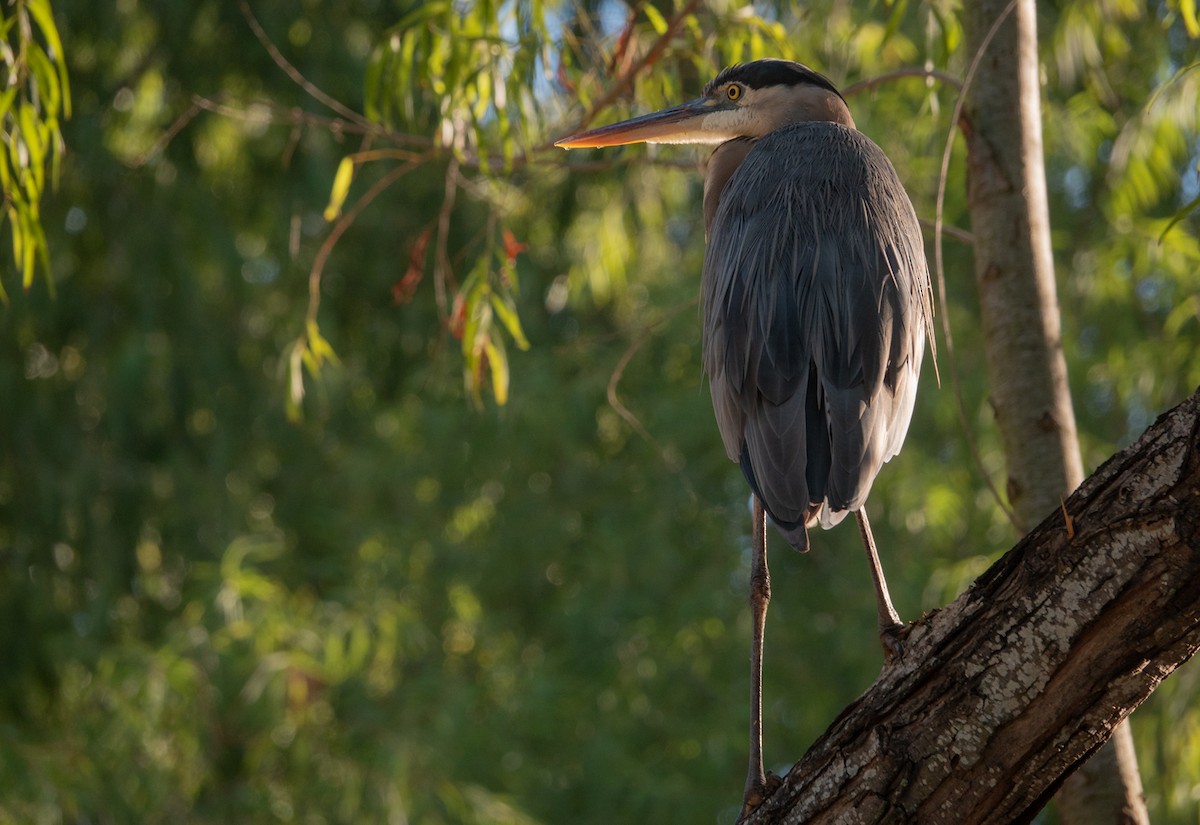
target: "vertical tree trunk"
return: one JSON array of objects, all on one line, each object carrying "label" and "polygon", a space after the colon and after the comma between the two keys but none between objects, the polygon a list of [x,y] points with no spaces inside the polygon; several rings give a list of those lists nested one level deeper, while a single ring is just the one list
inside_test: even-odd
[{"label": "vertical tree trunk", "polygon": [[[1042,142],[1035,0],[1018,0],[987,47],[971,85],[966,109],[969,193],[977,277],[993,407],[1006,457],[1008,497],[1022,534],[1036,524],[1084,479],[1063,353],[1051,247]],[[1066,781],[1057,798],[1060,817],[1065,824],[1148,823],[1128,722],[1121,724],[1108,744],[1093,759]],[[1009,4],[1008,0],[982,0],[964,5],[963,18],[969,55],[975,55]]]}]

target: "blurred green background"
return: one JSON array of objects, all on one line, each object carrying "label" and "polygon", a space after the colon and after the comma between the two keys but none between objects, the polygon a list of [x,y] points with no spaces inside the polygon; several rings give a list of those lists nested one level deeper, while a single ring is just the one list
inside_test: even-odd
[{"label": "blurred green background", "polygon": [[[568,155],[548,147],[653,47],[682,3],[327,3],[256,4],[263,34],[307,83],[388,127],[364,136],[285,72],[236,3],[53,0],[73,89],[60,186],[42,205],[52,269],[23,291],[7,256],[2,274],[10,303],[0,311],[0,822],[733,823],[744,775],[749,621],[745,597],[750,537],[745,482],[721,449],[700,367],[696,298],[703,248],[695,149],[669,147]],[[1199,191],[1197,42],[1178,3],[1080,2],[1040,3],[1048,174],[1067,356],[1088,471],[1200,384],[1200,245],[1195,211],[1162,232]],[[905,451],[883,470],[870,501],[897,608],[908,619],[949,602],[1015,539],[968,451],[948,373],[955,368],[984,469],[1003,489],[1003,460],[991,425],[969,246],[946,238],[946,316],[954,332],[953,366],[939,328],[941,389],[928,366]],[[722,64],[771,54],[802,59],[844,86],[913,65],[965,73],[955,2],[702,3],[596,123],[692,97]],[[814,533],[807,557],[774,538],[765,681],[766,759],[782,771],[874,677],[881,663],[868,571],[853,527]],[[1185,666],[1133,718],[1152,819],[1157,823],[1200,823],[1200,672]],[[938,169],[956,89],[909,76],[849,96],[857,121],[893,158],[923,219],[933,220]],[[342,215],[387,174],[397,178],[350,221],[319,276],[319,308],[309,302],[309,275],[332,228],[323,217],[342,157],[383,148],[359,164]],[[966,230],[961,146],[947,180],[946,221]],[[337,353],[313,375],[297,367],[321,339]],[[507,364],[508,403],[496,404],[493,377]],[[521,337],[490,298],[519,311]]]}]

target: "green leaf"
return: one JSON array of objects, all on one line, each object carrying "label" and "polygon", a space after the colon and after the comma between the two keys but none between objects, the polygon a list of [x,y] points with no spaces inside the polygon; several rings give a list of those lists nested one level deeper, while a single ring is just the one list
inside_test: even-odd
[{"label": "green leaf", "polygon": [[484,342],[490,333],[493,317],[493,313],[488,301],[482,299],[478,295],[473,298],[467,298],[466,315],[466,321],[462,340],[464,354],[470,358],[477,358],[483,347]]},{"label": "green leaf", "polygon": [[287,418],[294,423],[300,420],[302,416],[302,403],[305,393],[303,370],[303,362],[307,347],[306,343],[302,337],[293,343],[288,360],[288,391],[286,405]]},{"label": "green leaf", "polygon": [[492,79],[490,73],[485,70],[477,73],[473,84],[475,95],[475,100],[472,108],[475,120],[481,120],[485,117],[492,102]]},{"label": "green leaf", "polygon": [[1200,19],[1197,15],[1197,10],[1195,0],[1180,0],[1180,11],[1187,31],[1190,37],[1195,38],[1200,37]]},{"label": "green leaf", "polygon": [[907,10],[907,0],[897,0],[892,4],[892,9],[887,21],[882,41],[885,45],[897,31],[904,17]]},{"label": "green leaf", "polygon": [[0,94],[0,120],[8,113],[17,92],[17,87],[13,86]]},{"label": "green leaf", "polygon": [[352,671],[356,671],[364,665],[370,652],[371,646],[370,632],[364,622],[358,620],[351,627],[346,648],[346,655],[349,667]]},{"label": "green leaf", "polygon": [[[373,52],[364,73],[364,115],[372,121],[389,125],[385,114],[386,106],[382,100],[385,96],[382,79],[394,56],[395,52],[390,46],[377,47]],[[391,40],[398,40],[398,35],[393,35]]]},{"label": "green leaf", "polygon": [[658,9],[651,4],[646,4],[643,9],[645,15],[657,34],[661,36],[668,30],[668,22]]},{"label": "green leaf", "polygon": [[522,329],[519,317],[515,306],[510,296],[492,293],[491,303],[496,315],[504,327],[512,337],[517,346],[522,350],[528,350],[530,345]]},{"label": "green leaf", "polygon": [[50,186],[56,189],[60,180],[61,160],[65,153],[65,145],[57,121],[48,121],[51,143],[49,154],[50,164]]},{"label": "green leaf", "polygon": [[353,179],[354,163],[351,157],[347,156],[343,158],[339,164],[333,183],[330,200],[324,212],[324,217],[327,222],[332,222],[337,218],[347,197],[351,183]]},{"label": "green leaf", "polygon": [[940,39],[940,60],[945,61],[957,51],[963,35],[961,24],[958,17],[954,15],[948,15],[935,3],[930,6],[942,35]]},{"label": "green leaf", "polygon": [[48,0],[28,0],[26,6],[36,21],[52,52],[59,74],[59,80],[62,92],[61,96],[64,115],[69,118],[71,113],[69,82],[65,62],[65,54]]},{"label": "green leaf", "polygon": [[412,33],[407,33],[403,36],[399,59],[393,62],[394,71],[388,79],[393,85],[393,91],[386,93],[387,97],[400,103],[405,116],[411,119],[416,116],[416,95],[418,90],[412,74],[417,41],[416,35]]},{"label": "green leaf", "polygon": [[54,116],[59,110],[61,103],[61,92],[58,73],[43,50],[36,46],[31,46],[27,51],[27,56],[32,74],[36,84],[41,100],[42,108],[48,117]]},{"label": "green leaf", "polygon": [[[18,119],[20,136],[28,153],[24,166],[36,174],[43,164],[46,149],[45,128],[39,118],[38,113],[32,104],[24,102],[18,107]],[[31,199],[37,197],[42,187],[37,184],[37,188],[30,193]]]},{"label": "green leaf", "polygon": [[334,350],[327,340],[323,338],[315,321],[310,320],[306,323],[307,341],[307,347],[319,367],[327,361],[335,366],[340,366],[340,361]]},{"label": "green leaf", "polygon": [[489,336],[486,341],[485,346],[492,383],[493,394],[498,405],[503,406],[507,403],[510,377],[507,358],[502,340],[493,336]]},{"label": "green leaf", "polygon": [[306,347],[301,352],[301,358],[305,368],[313,378],[319,378],[320,368],[320,364],[310,349]]},{"label": "green leaf", "polygon": [[34,278],[39,249],[44,240],[39,238],[39,225],[33,220],[33,216],[26,211],[22,216],[24,223],[23,231],[26,236],[23,245],[21,259],[22,283],[23,288],[28,290],[32,284]]},{"label": "green leaf", "polygon": [[490,291],[487,278],[488,270],[488,260],[480,256],[464,281],[460,290],[463,302],[463,310],[464,324],[462,334],[462,352],[469,362],[472,358],[477,358],[480,350],[477,346],[481,330],[486,334],[492,319],[492,311],[486,299]]},{"label": "green leaf", "polygon": [[9,153],[0,151],[0,189],[5,193],[9,192],[13,184],[13,180],[14,172],[18,172],[15,168],[11,168]]}]

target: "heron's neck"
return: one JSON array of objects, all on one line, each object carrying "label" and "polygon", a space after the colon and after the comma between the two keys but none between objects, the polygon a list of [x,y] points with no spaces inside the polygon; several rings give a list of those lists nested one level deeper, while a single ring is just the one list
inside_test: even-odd
[{"label": "heron's neck", "polygon": [[808,122],[832,122],[854,129],[855,123],[844,100],[838,95],[826,89],[809,85],[771,87],[760,91],[755,107],[758,117],[750,122],[749,134],[721,143],[713,152],[708,161],[704,188],[703,207],[706,236],[713,221],[725,186],[753,147],[758,138],[792,124]]},{"label": "heron's neck", "polygon": [[721,144],[714,150],[708,161],[704,186],[703,209],[706,237],[712,223],[723,191],[730,178],[756,143],[756,138],[743,137],[734,139]]}]

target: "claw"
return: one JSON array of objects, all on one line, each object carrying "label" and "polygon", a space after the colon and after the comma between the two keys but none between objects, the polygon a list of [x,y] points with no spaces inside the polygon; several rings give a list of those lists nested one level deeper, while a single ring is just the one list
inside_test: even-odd
[{"label": "claw", "polygon": [[884,654],[885,664],[891,664],[903,658],[904,650],[904,643],[911,630],[911,624],[898,623],[879,628],[879,637]]}]

